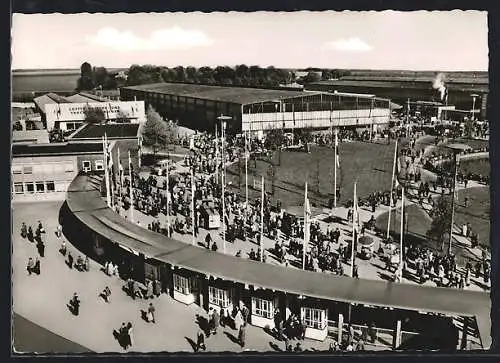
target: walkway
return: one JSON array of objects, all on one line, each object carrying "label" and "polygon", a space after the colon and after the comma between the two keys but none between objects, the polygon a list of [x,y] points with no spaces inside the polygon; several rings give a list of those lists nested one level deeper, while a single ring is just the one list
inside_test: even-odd
[{"label": "walkway", "polygon": [[[119,328],[122,322],[132,322],[134,329],[134,352],[162,352],[193,351],[190,340],[195,340],[198,329],[195,314],[207,315],[200,307],[193,305],[187,306],[175,301],[165,294],[152,301],[156,308],[157,316],[157,324],[146,323],[141,317],[140,310],[147,307],[148,301],[130,299],[121,289],[123,282],[119,278],[109,277],[100,271],[101,266],[91,260],[90,272],[80,272],[68,269],[63,256],[58,253],[61,241],[54,235],[59,209],[62,203],[38,203],[34,204],[13,204],[13,224],[14,228],[12,261],[13,267],[13,311],[35,324],[98,353],[109,352],[124,352],[112,335],[113,329]],[[46,245],[45,257],[41,259],[41,275],[27,276],[26,267],[28,257],[35,257],[37,253],[34,244],[22,239],[19,234],[20,222],[24,221],[29,225],[35,226],[40,219],[48,233],[43,238]],[[247,345],[244,349],[262,352],[283,349],[285,343],[279,342],[260,328],[249,326],[247,330]],[[226,351],[241,352],[243,349],[233,342],[236,331],[227,328],[206,340],[208,351],[219,352]],[[72,316],[65,305],[74,292],[78,293],[82,302],[79,317]],[[302,346],[307,349],[326,350],[330,342],[328,338],[325,342],[304,341]],[[110,305],[97,296],[105,286],[109,286],[112,292]],[[67,242],[68,250],[76,257],[79,253]],[[30,331],[21,331],[23,340],[30,339]],[[19,348],[34,346],[24,343]],[[71,347],[67,347],[67,351],[73,351]]]}]

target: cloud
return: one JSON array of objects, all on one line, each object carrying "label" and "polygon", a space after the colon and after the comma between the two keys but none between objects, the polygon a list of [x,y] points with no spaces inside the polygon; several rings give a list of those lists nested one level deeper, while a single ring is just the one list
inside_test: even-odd
[{"label": "cloud", "polygon": [[95,34],[91,35],[86,38],[86,42],[91,45],[95,45],[121,51],[146,51],[169,50],[184,50],[199,47],[204,47],[212,45],[214,41],[204,33],[198,30],[187,30],[175,26],[171,28],[160,29],[150,34],[149,38],[142,38],[130,31],[120,31],[114,28],[102,28]]},{"label": "cloud", "polygon": [[334,50],[346,52],[363,52],[368,51],[373,48],[365,42],[359,38],[355,37],[350,37],[352,38],[340,39],[325,43],[324,43],[322,48],[325,50]]}]

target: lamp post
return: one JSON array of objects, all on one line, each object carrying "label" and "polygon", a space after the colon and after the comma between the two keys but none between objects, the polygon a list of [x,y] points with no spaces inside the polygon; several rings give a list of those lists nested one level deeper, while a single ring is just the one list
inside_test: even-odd
[{"label": "lamp post", "polygon": [[472,110],[471,113],[472,111],[471,120],[474,121],[475,121],[475,106],[476,98],[479,96],[476,94],[472,94],[471,96],[473,100]]},{"label": "lamp post", "polygon": [[223,248],[223,252],[226,253],[226,247],[225,224],[225,151],[225,141],[226,125],[227,121],[232,119],[231,117],[225,116],[221,114],[217,119],[221,122],[221,150],[222,168],[221,173],[222,195],[222,226]]}]

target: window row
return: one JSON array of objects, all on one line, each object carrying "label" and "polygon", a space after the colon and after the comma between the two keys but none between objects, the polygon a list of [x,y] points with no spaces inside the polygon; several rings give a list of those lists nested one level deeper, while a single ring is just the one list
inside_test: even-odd
[{"label": "window row", "polygon": [[[104,161],[102,160],[98,160],[94,161],[94,170],[99,171],[105,170],[104,169]],[[91,165],[91,161],[87,161],[87,160],[82,162],[83,171],[91,171],[92,169]]]},{"label": "window row", "polygon": [[56,183],[53,181],[36,181],[34,182],[15,182],[13,185],[13,190],[15,194],[24,194],[47,193],[51,193],[55,192],[64,191],[64,187],[59,182],[56,189]]},{"label": "window row", "polygon": [[253,297],[252,300],[253,300],[252,307],[252,314],[268,319],[272,319],[274,313],[272,301]]},{"label": "window row", "polygon": [[69,130],[75,130],[82,126],[82,123],[80,122],[67,122],[66,125],[66,129]]},{"label": "window row", "polygon": [[216,305],[222,308],[226,308],[230,305],[232,300],[230,290],[226,290],[217,288],[215,287],[209,286],[209,300],[210,304]]},{"label": "window row", "polygon": [[305,325],[310,328],[321,330],[325,329],[327,325],[327,321],[326,310],[306,307],[301,307],[301,314]]},{"label": "window row", "polygon": [[73,163],[69,162],[67,163],[51,163],[31,165],[24,165],[16,164],[12,165],[12,174],[18,175],[23,174],[27,175],[34,174],[44,173],[46,174],[51,173],[74,172],[74,167]]}]

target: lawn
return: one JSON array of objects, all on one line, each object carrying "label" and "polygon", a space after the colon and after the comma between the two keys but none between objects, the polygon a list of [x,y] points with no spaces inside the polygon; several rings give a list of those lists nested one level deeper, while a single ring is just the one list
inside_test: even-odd
[{"label": "lawn", "polygon": [[459,171],[463,173],[469,173],[478,174],[484,176],[490,176],[491,167],[489,158],[481,158],[479,159],[465,159],[460,161],[459,167]]},{"label": "lawn", "polygon": [[[459,191],[458,196],[458,201],[455,205],[455,225],[460,226],[465,223],[469,222],[474,230],[478,233],[480,245],[486,246],[490,246],[490,196],[488,187],[478,187]],[[439,250],[440,247],[435,242],[427,240],[426,233],[431,224],[431,220],[425,212],[418,206],[414,204],[405,208],[408,218],[408,222],[405,226],[405,243],[415,243],[421,246],[425,246]],[[400,211],[393,211],[391,219],[391,233],[397,242],[399,241],[400,221]],[[384,213],[377,218],[377,228],[386,231],[387,227],[388,213]],[[474,258],[465,250],[456,250],[455,248],[454,252],[461,263],[469,258]],[[467,195],[469,199],[467,208],[464,207],[464,197]]]},{"label": "lawn", "polygon": [[[281,154],[281,165],[275,167],[275,192],[271,199],[281,201],[283,206],[303,205],[304,191],[304,182],[308,180],[309,195],[312,205],[327,206],[329,198],[333,198],[334,186],[334,150],[330,148],[313,146],[310,153],[287,151]],[[353,184],[357,179],[357,192],[359,197],[364,197],[375,191],[389,190],[392,170],[394,145],[359,142],[343,143],[339,146],[340,162],[340,167],[337,171],[337,185],[341,188],[340,204],[353,198]],[[261,174],[265,177],[266,191],[271,192],[270,163],[262,160],[257,160],[256,167],[254,161],[248,161],[248,180],[249,186],[253,185],[254,179],[260,182]],[[244,167],[244,160],[241,160],[240,169],[240,178],[238,178],[238,165],[234,164],[228,168],[227,178],[238,191],[238,182],[240,182],[240,193],[244,195],[245,182]],[[259,191],[249,189],[250,198],[255,198],[259,196]],[[274,155],[273,160],[274,164],[278,164],[278,156]]]},{"label": "lawn", "polygon": [[[460,226],[467,222],[471,224],[472,229],[478,233],[479,242],[481,245],[490,246],[490,191],[489,187],[476,187],[460,190],[458,192],[458,200],[455,205],[455,224]],[[468,196],[468,202],[467,209],[464,205],[464,198]]]}]

